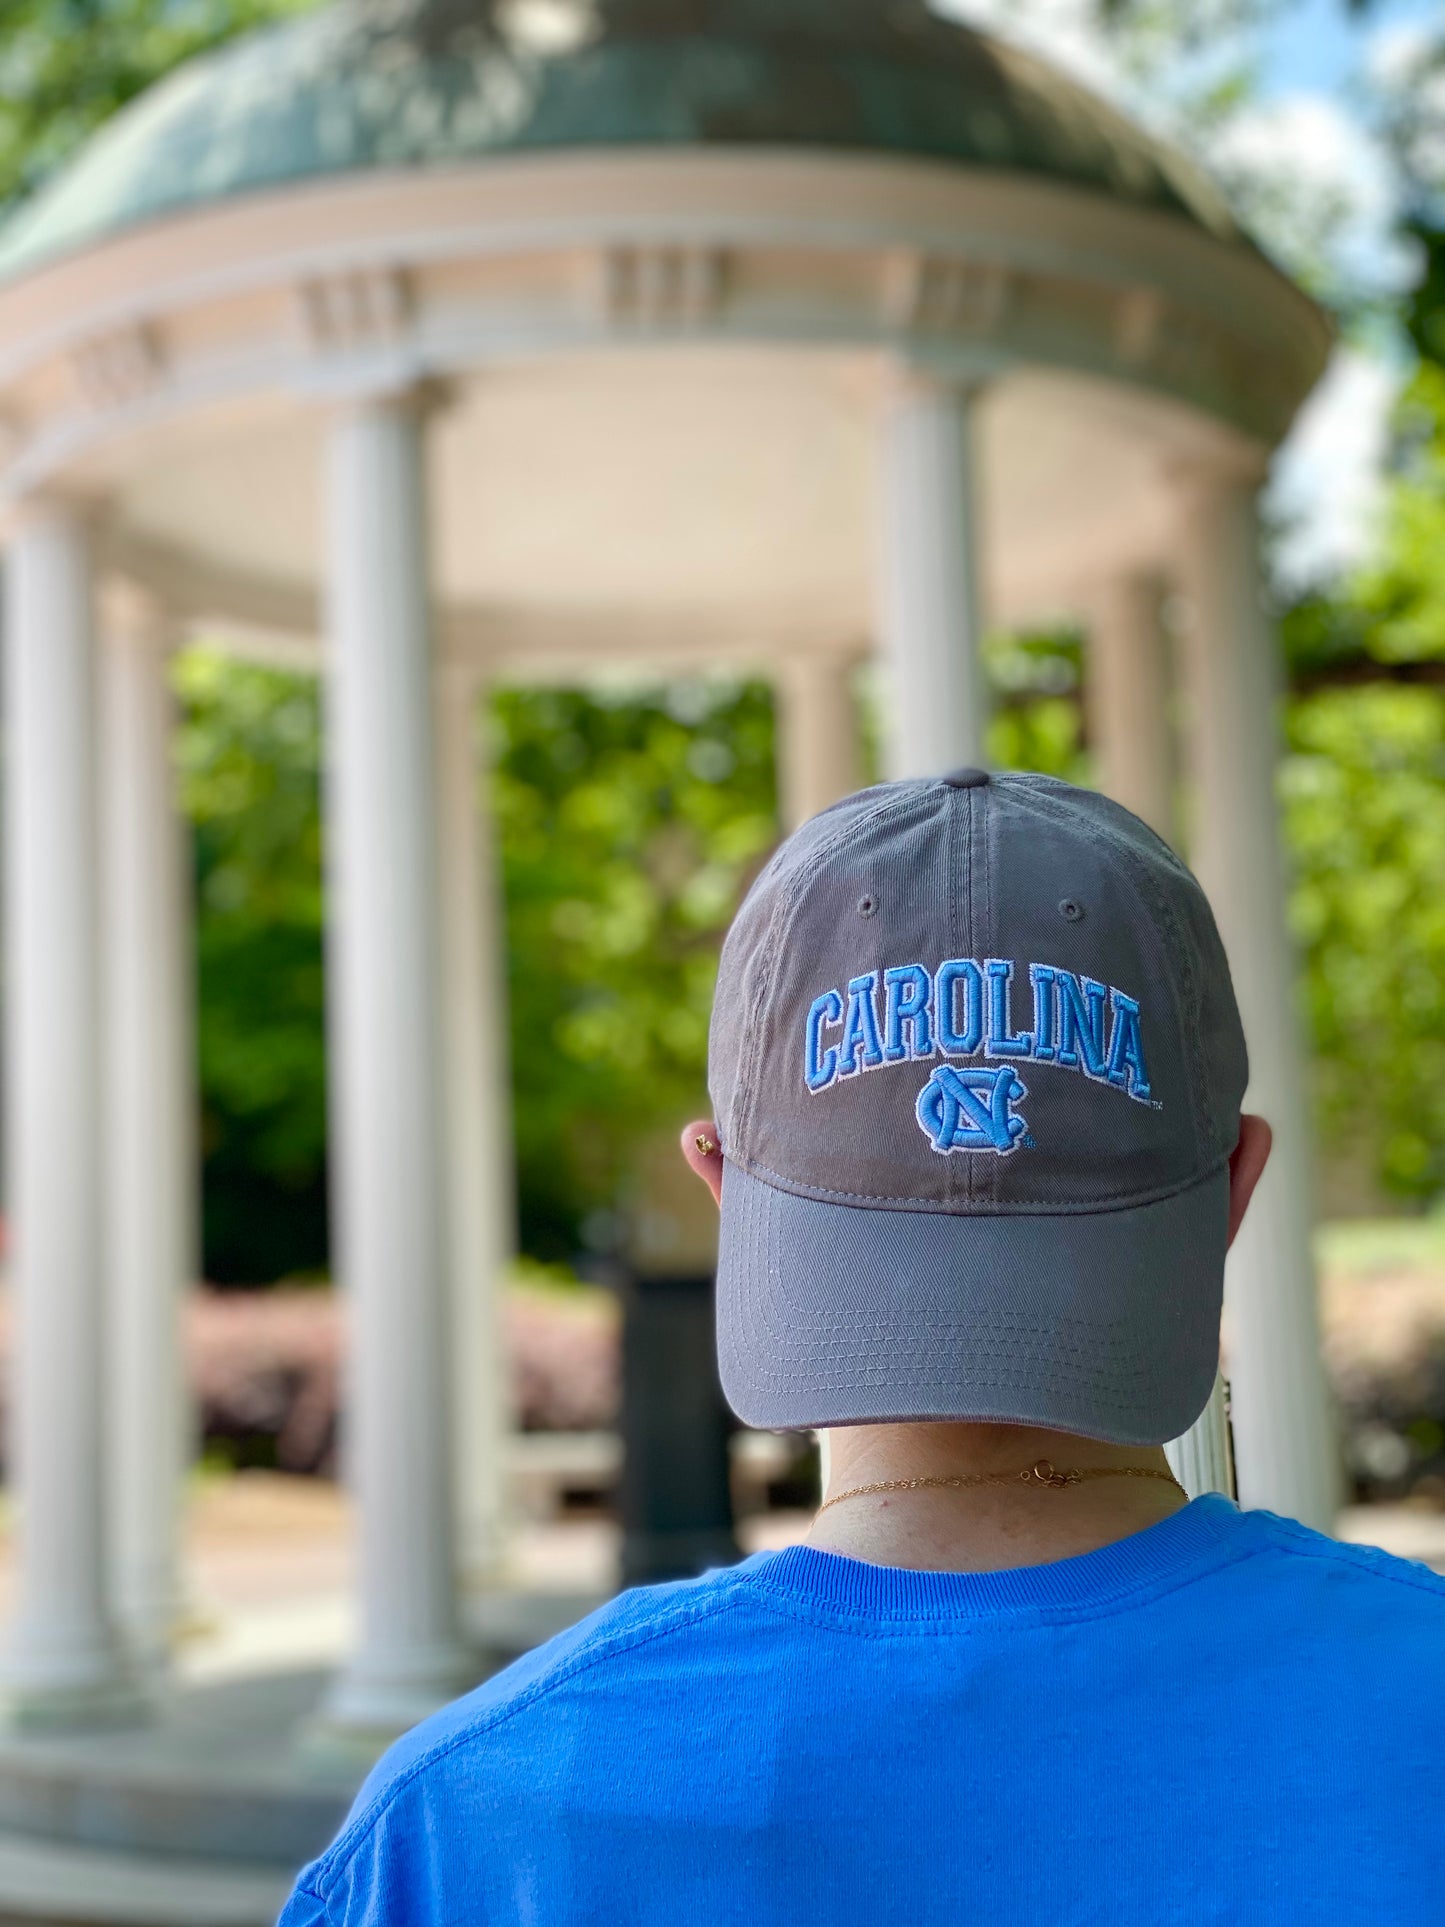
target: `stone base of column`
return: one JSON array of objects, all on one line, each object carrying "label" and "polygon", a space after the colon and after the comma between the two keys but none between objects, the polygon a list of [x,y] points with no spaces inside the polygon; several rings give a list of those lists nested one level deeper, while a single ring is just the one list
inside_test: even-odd
[{"label": "stone base of column", "polygon": [[462,1645],[413,1654],[395,1665],[358,1658],[339,1675],[307,1737],[305,1749],[310,1756],[331,1752],[342,1758],[368,1748],[379,1749],[484,1678],[488,1669],[481,1655]]},{"label": "stone base of column", "polygon": [[28,1652],[21,1658],[10,1658],[0,1670],[0,1720],[9,1731],[24,1733],[70,1732],[144,1724],[155,1709],[141,1682],[109,1651],[75,1651],[48,1655]]},{"label": "stone base of column", "polygon": [[200,1606],[179,1587],[169,1587],[163,1592],[157,1592],[149,1601],[120,1606],[116,1615],[118,1630],[131,1668],[142,1680],[159,1680],[169,1671],[178,1646],[205,1618]]},{"label": "stone base of column", "polygon": [[506,1516],[497,1508],[488,1508],[471,1515],[463,1515],[458,1528],[458,1555],[461,1597],[465,1600],[494,1591],[503,1584],[508,1537]]}]

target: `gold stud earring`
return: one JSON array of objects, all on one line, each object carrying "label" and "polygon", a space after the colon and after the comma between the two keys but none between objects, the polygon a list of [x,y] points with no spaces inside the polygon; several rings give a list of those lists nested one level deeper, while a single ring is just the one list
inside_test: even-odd
[{"label": "gold stud earring", "polygon": [[710,1156],[718,1149],[714,1140],[705,1134],[699,1134],[695,1139],[696,1148],[702,1156]]}]

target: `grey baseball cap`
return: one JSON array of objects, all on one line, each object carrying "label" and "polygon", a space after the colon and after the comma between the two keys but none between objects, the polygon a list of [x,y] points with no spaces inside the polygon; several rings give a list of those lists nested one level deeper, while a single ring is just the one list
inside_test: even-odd
[{"label": "grey baseball cap", "polygon": [[746,897],[723,946],[710,1038],[710,1086],[725,1156],[717,1297],[720,1374],[729,1403],[747,1424],[777,1428],[948,1418],[1029,1423],[1124,1443],[1158,1443],[1184,1432],[1206,1405],[1217,1367],[1229,1172],[1247,1074],[1246,1049],[1222,945],[1202,889],[1174,853],[1134,815],[1104,797],[1044,776],[961,770],[941,778],[888,783],[851,796],[805,824],[780,846]]}]

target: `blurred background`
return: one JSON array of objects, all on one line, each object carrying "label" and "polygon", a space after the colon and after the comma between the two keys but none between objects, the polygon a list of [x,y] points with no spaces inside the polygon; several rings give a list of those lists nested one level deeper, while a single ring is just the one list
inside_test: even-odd
[{"label": "blurred background", "polygon": [[[1287,671],[1282,795],[1323,1178],[1320,1244],[1331,1360],[1348,1419],[1355,1495],[1445,1500],[1445,853],[1445,42],[1433,7],[1387,4],[1064,5],[957,10],[1044,49],[1208,163],[1250,231],[1336,315],[1341,334],[1328,372],[1278,458],[1268,493],[1269,578]],[[772,689],[719,677],[658,684],[627,677],[600,688],[497,688],[487,701],[492,793],[504,881],[519,1251],[511,1326],[519,1422],[527,1430],[607,1428],[617,1416],[610,1301],[601,1297],[640,1152],[705,1104],[706,1030],[716,947],[742,891],[779,836]],[[244,663],[199,643],[173,666],[182,717],[174,745],[195,852],[204,1282],[190,1311],[205,1466],[333,1472],[339,1315],[329,1293],[319,700],[316,678]],[[10,9],[0,44],[8,81],[0,128],[0,186],[12,198],[29,191],[107,116],[170,67],[290,6],[56,1]],[[1091,781],[1082,634],[990,635],[991,761]]]},{"label": "blurred background", "polygon": [[[1264,583],[1281,656],[1283,749],[1277,780],[1316,1172],[1319,1315],[1343,1466],[1341,1531],[1445,1565],[1445,28],[1438,7],[1399,0],[1014,0],[1006,5],[940,3],[936,10],[1037,53],[1202,166],[1245,231],[1333,320],[1327,366],[1277,452],[1262,497]],[[488,677],[477,708],[476,794],[494,839],[504,995],[496,995],[511,1123],[505,1266],[495,1314],[505,1441],[489,1506],[496,1540],[474,1554],[497,1651],[562,1622],[614,1586],[799,1533],[817,1490],[811,1439],[736,1434],[706,1380],[706,1221],[671,1172],[676,1129],[706,1108],[705,1043],[717,944],[793,811],[777,752],[784,700],[771,678],[696,650],[689,662]],[[328,1150],[327,869],[323,695],[315,666],[276,650],[243,652],[194,621],[165,669],[174,710],[167,743],[186,833],[200,1205],[180,1323],[187,1445],[173,1642],[183,1678],[216,1691],[261,1671],[328,1667],[352,1638],[354,1557],[344,1485],[347,1315],[338,1287]],[[166,74],[259,27],[309,12],[305,0],[17,0],[0,15],[0,204],[16,213],[23,270],[27,210],[102,125]],[[1101,781],[1087,622],[987,622],[988,761]],[[856,781],[888,769],[886,699],[875,663],[860,654],[841,668],[857,713]],[[668,1493],[669,1472],[706,1495],[700,1512]],[[10,1584],[12,1517],[0,1532],[0,1591]],[[1168,594],[1159,615],[1166,640],[1186,621]],[[8,1365],[16,1319],[7,1307],[0,1340]]]}]

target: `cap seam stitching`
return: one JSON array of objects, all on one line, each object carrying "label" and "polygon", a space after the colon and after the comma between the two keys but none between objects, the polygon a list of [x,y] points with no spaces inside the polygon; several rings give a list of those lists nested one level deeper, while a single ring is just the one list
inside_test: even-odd
[{"label": "cap seam stitching", "polygon": [[[950,835],[948,848],[950,903],[949,907],[950,955],[957,957],[968,953],[960,939],[960,909],[965,909],[972,935],[972,903],[973,869],[971,857],[971,841],[974,816],[974,791],[950,791]],[[958,1164],[952,1158],[945,1163],[946,1193],[949,1202],[971,1203],[973,1184],[972,1171],[967,1159]],[[957,816],[962,813],[963,835],[959,837]]]},{"label": "cap seam stitching", "polygon": [[[1182,985],[1170,979],[1168,986],[1177,1030],[1184,1042],[1193,1073],[1190,1092],[1191,1107],[1203,1147],[1215,1145],[1216,1129],[1206,1087],[1207,1082],[1196,1026],[1185,1021],[1185,1012],[1198,1010],[1193,958],[1165,895],[1155,890],[1145,865],[1106,821],[1094,819],[1089,826],[1109,848],[1126,873],[1136,896],[1166,928],[1171,959],[1179,964]],[[1052,821],[1073,825],[1074,819],[1056,798],[1024,781],[1017,786],[1026,808],[1031,805]],[[1185,866],[1179,867],[1195,888],[1201,887]]]},{"label": "cap seam stitching", "polygon": [[[984,946],[979,954],[985,957],[997,956],[1001,947],[993,891],[999,827],[997,813],[992,804],[990,792],[984,791],[980,813],[979,841],[981,846],[985,912]],[[982,1201],[996,1212],[999,1203],[1005,1165],[1003,1159],[995,1156],[986,1160],[982,1173]]]},{"label": "cap seam stitching", "polygon": [[[823,1325],[827,1335],[822,1342],[809,1334],[799,1346],[796,1314],[780,1321],[770,1315],[779,1279],[770,1237],[759,1252],[759,1189],[747,1191],[741,1220],[754,1246],[752,1262],[765,1282],[764,1294],[755,1300],[745,1292],[737,1308],[748,1325],[748,1346],[773,1360],[766,1377],[774,1395],[782,1385],[787,1396],[827,1394],[835,1390],[886,1389],[892,1385],[898,1365],[915,1358],[935,1359],[938,1346],[905,1348],[872,1320],[866,1335],[853,1327],[845,1334],[819,1320],[809,1321],[810,1331]],[[1082,1361],[1099,1353],[1099,1329],[1115,1330],[1132,1322],[1124,1315],[1104,1322],[1055,1317],[1052,1331],[1034,1325],[985,1341],[979,1336],[979,1321],[923,1320],[923,1330],[967,1335],[970,1356],[988,1355],[988,1381],[1006,1400],[1015,1386],[1107,1397],[1118,1414],[1144,1416],[1157,1410],[1161,1389],[1158,1370],[1139,1360],[1113,1356],[1089,1369]],[[1041,1379],[1037,1354],[1041,1343],[1051,1341],[1057,1353],[1061,1324],[1081,1327],[1092,1334],[1089,1345],[1067,1344],[1062,1348],[1075,1354],[1071,1363],[1055,1357]],[[784,1370],[785,1364],[811,1361],[812,1371]],[[919,1319],[907,1320],[910,1334],[917,1338]],[[887,1346],[888,1358],[878,1362],[879,1346]],[[851,1340],[848,1346],[835,1342],[842,1335]],[[726,1302],[720,1298],[720,1318]]]},{"label": "cap seam stitching", "polygon": [[[821,842],[786,885],[769,924],[769,937],[764,969],[748,1025],[748,1056],[745,1086],[738,1121],[738,1136],[750,1135],[754,1121],[758,1082],[757,1068],[762,1045],[763,1021],[772,987],[774,973],[785,948],[806,883],[815,875],[820,864],[833,858],[848,843],[881,820],[913,803],[920,792],[912,789],[901,797],[891,793],[860,816],[838,826],[832,835]],[[732,1144],[723,1144],[725,1155],[737,1156]]]},{"label": "cap seam stitching", "polygon": [[956,1211],[931,1200],[905,1199],[889,1195],[860,1193],[819,1186],[804,1186],[755,1159],[751,1160],[734,1153],[731,1160],[747,1175],[791,1196],[819,1202],[831,1202],[938,1216],[1008,1218],[1095,1215],[1123,1212],[1162,1202],[1204,1185],[1228,1165],[1228,1153],[1222,1153],[1201,1173],[1195,1173],[1168,1186],[1120,1199],[1062,1201],[1022,1208],[1015,1202],[1001,1201],[968,1211]]}]

